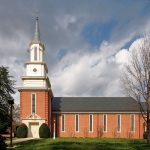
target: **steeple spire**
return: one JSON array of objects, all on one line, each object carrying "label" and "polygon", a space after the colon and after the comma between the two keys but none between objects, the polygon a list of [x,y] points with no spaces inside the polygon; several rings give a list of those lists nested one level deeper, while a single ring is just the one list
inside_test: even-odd
[{"label": "steeple spire", "polygon": [[39,23],[39,19],[40,18],[36,17],[35,30],[34,37],[34,41],[38,42],[39,41],[40,43],[41,39],[40,41],[40,36]]},{"label": "steeple spire", "polygon": [[43,42],[41,41],[40,34],[39,23],[39,19],[40,18],[36,17],[35,27],[34,36],[30,44],[29,43],[29,47],[34,44],[39,44],[43,47],[43,51],[45,49],[44,46]]}]

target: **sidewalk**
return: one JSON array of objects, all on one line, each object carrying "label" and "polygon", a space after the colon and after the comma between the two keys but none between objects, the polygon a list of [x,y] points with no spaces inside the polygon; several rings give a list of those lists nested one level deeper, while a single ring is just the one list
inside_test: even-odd
[{"label": "sidewalk", "polygon": [[[15,138],[17,139],[13,139],[12,143],[14,144],[22,142],[32,140],[36,138]],[[7,144],[9,145],[10,144],[10,140],[6,141]]]}]

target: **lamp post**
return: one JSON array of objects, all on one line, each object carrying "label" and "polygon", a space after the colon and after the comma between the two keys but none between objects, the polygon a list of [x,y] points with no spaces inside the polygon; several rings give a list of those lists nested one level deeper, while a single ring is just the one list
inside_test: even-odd
[{"label": "lamp post", "polygon": [[12,100],[8,100],[8,102],[10,105],[10,147],[12,147],[13,146],[12,141],[12,127],[13,115],[12,111],[14,102],[14,100],[10,99]]},{"label": "lamp post", "polygon": [[54,120],[54,126],[53,135],[53,139],[55,139],[55,118]]}]

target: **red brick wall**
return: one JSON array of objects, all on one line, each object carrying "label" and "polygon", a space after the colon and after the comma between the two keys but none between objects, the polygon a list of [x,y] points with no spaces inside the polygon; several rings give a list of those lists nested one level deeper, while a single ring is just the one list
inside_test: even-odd
[{"label": "red brick wall", "polygon": [[123,113],[121,115],[121,132],[119,133],[116,132],[117,122],[117,114],[113,113],[111,113],[107,114],[107,131],[105,134],[103,131],[103,114],[101,113],[93,114],[93,132],[89,132],[89,114],[85,113],[79,114],[79,132],[75,132],[75,115],[74,113],[70,114],[65,114],[65,132],[61,132],[61,114],[52,114],[52,120],[51,117],[51,98],[52,96],[50,92],[46,91],[37,91],[39,90],[31,91],[24,90],[20,91],[20,119],[22,123],[22,119],[26,118],[27,116],[31,115],[31,95],[32,93],[36,93],[36,114],[47,121],[45,122],[50,126],[52,125],[51,131],[53,134],[53,124],[54,118],[56,121],[56,128],[57,132],[56,135],[62,137],[98,137],[119,138],[143,138],[143,124],[144,122],[142,116],[138,114],[135,114],[135,132],[130,132],[131,127],[131,123],[130,114],[126,113],[127,114]]},{"label": "red brick wall", "polygon": [[121,114],[121,132],[119,133],[116,132],[117,122],[117,114],[107,114],[107,131],[105,134],[103,131],[103,114],[99,113],[100,114],[93,114],[93,132],[89,132],[89,114],[79,114],[79,132],[75,132],[75,114],[65,114],[65,132],[62,132],[61,129],[61,114],[53,114],[53,119],[51,120],[56,120],[56,131],[57,136],[64,137],[98,137],[117,138],[143,138],[143,124],[144,122],[142,116],[138,114],[135,114],[135,132],[132,132],[130,131],[131,127],[131,123],[130,114]]},{"label": "red brick wall", "polygon": [[50,112],[52,111],[48,110],[51,108],[49,106],[51,102],[51,97],[50,92],[46,91],[42,91],[34,90],[36,91],[31,91],[23,90],[25,91],[20,91],[20,119],[22,123],[22,119],[23,119],[29,116],[30,114],[31,116],[31,95],[32,93],[36,93],[36,114],[42,118],[45,119],[47,124],[50,124],[51,115]]}]

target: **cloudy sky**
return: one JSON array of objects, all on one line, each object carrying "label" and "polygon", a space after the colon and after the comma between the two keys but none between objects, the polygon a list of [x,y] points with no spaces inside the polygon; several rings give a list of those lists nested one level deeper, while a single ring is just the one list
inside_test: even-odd
[{"label": "cloudy sky", "polygon": [[[27,50],[29,44],[33,37],[35,21],[35,12],[37,9],[40,22],[41,39],[45,44],[46,49],[45,54],[45,61],[47,62],[49,70],[49,76],[52,86],[54,96],[124,96],[121,89],[120,82],[120,77],[123,68],[123,64],[126,63],[129,51],[143,35],[150,32],[150,0],[25,0],[0,0],[0,65],[8,66],[11,74],[15,77],[16,83],[16,87],[22,84],[20,77],[25,74],[24,62],[30,59]],[[18,91],[14,97],[17,103],[19,103],[19,95]]]}]

